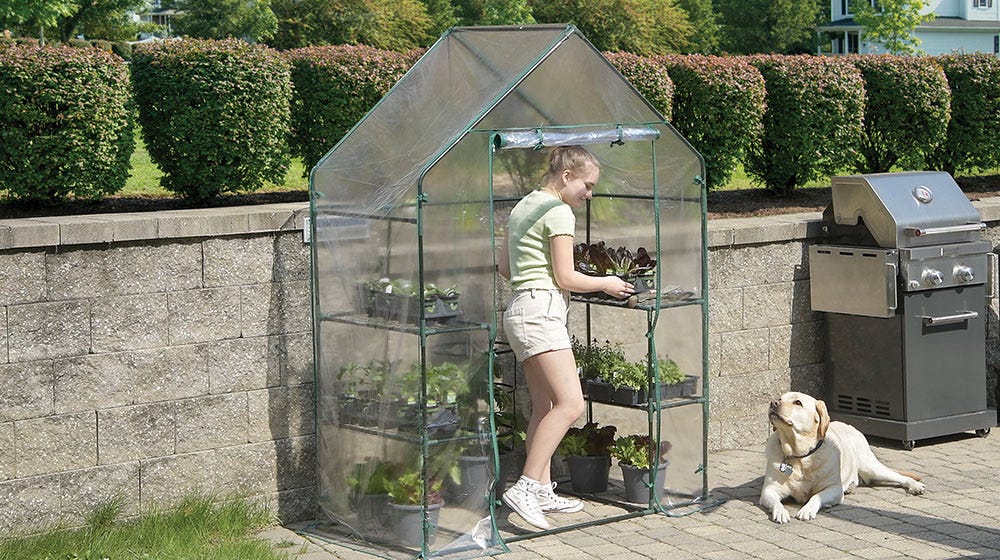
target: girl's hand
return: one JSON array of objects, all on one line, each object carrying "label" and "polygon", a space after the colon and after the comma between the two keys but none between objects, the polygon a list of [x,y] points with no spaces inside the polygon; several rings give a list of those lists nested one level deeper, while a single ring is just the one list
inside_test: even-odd
[{"label": "girl's hand", "polygon": [[616,276],[606,276],[604,278],[605,284],[601,291],[613,297],[620,299],[624,299],[635,293],[633,285]]}]

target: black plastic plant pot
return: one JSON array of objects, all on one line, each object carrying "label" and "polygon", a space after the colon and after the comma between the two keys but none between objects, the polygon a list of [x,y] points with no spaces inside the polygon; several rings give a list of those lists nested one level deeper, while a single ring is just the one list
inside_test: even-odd
[{"label": "black plastic plant pot", "polygon": [[425,320],[442,321],[456,317],[461,314],[457,296],[455,297],[444,298],[436,297],[424,301]]},{"label": "black plastic plant pot", "polygon": [[[423,540],[423,524],[424,516],[423,505],[409,505],[397,504],[390,502],[389,506],[392,512],[392,525],[393,531],[400,540],[399,544],[412,548],[419,548]],[[428,504],[427,511],[428,534],[426,544],[430,545],[435,541],[440,511],[444,503]]]},{"label": "black plastic plant pot", "polygon": [[636,293],[642,293],[651,291],[655,292],[656,288],[655,281],[655,275],[651,274],[647,274],[645,275],[622,278],[626,281],[632,284]]},{"label": "black plastic plant pot", "polygon": [[[650,498],[649,491],[650,468],[640,468],[630,465],[620,464],[623,476],[623,484],[625,495],[625,501],[631,503],[648,503]],[[658,466],[653,485],[655,499],[659,501],[662,497],[665,484],[666,470],[669,463],[663,460]]]},{"label": "black plastic plant pot", "polygon": [[574,491],[580,493],[598,493],[607,491],[608,487],[611,459],[610,455],[594,456],[585,456],[573,455],[566,458],[569,468],[571,485]]},{"label": "black plastic plant pot", "polygon": [[339,415],[339,420],[340,424],[356,424],[358,419],[359,409],[359,403],[357,398],[352,395],[340,395],[338,399]]},{"label": "black plastic plant pot", "polygon": [[692,396],[696,394],[698,377],[694,376],[688,375],[685,380],[679,383],[668,385],[662,385],[660,389],[661,398],[664,399],[680,398]]},{"label": "black plastic plant pot", "polygon": [[410,323],[415,324],[419,321],[421,300],[412,296],[405,296],[393,295],[389,308],[389,319],[403,323]]},{"label": "black plastic plant pot", "polygon": [[357,313],[371,316],[374,311],[374,297],[368,283],[363,281],[359,281],[355,283],[355,288],[353,301],[354,309]]},{"label": "black plastic plant pot", "polygon": [[636,388],[628,386],[623,386],[613,390],[612,395],[612,402],[615,404],[629,406],[636,406],[640,404],[645,404],[647,400],[647,392],[645,388]]},{"label": "black plastic plant pot", "polygon": [[387,518],[387,511],[390,498],[388,494],[361,494],[355,496],[354,499],[358,519],[363,525],[370,526],[377,526],[383,524]]},{"label": "black plastic plant pot", "polygon": [[594,402],[613,403],[613,388],[610,384],[598,379],[587,379],[587,394],[589,399]]}]

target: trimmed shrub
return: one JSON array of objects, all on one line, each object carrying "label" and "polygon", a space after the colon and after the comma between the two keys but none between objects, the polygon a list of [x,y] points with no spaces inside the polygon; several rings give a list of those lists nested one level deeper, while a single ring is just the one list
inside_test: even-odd
[{"label": "trimmed shrub", "polygon": [[278,182],[283,180],[290,161],[287,142],[291,85],[288,65],[273,49],[231,39],[222,41],[202,40],[169,41],[144,45],[135,49],[131,63],[134,88],[144,140],[152,159],[164,174],[161,180],[162,187],[198,202],[226,192],[257,190],[267,181]]},{"label": "trimmed shrub", "polygon": [[857,157],[857,148],[861,135],[864,111],[864,83],[860,72],[849,61],[840,57],[765,55],[748,57],[749,61],[759,69],[765,81],[767,93],[763,135],[760,143],[748,151],[745,166],[748,173],[779,195],[789,194],[797,187],[811,180],[831,175],[852,165]]},{"label": "trimmed shrub", "polygon": [[8,46],[0,49],[0,146],[0,184],[11,198],[41,202],[53,202],[72,196],[83,198],[98,198],[122,190],[128,177],[130,157],[134,149],[134,111],[129,90],[127,66],[120,58],[96,49],[76,49],[65,46],[46,47]]},{"label": "trimmed shrub", "polygon": [[422,52],[418,50],[405,53],[382,50],[365,46],[340,45],[321,47],[308,47],[286,51],[284,55],[291,66],[291,76],[296,94],[291,109],[291,126],[290,147],[293,155],[303,159],[306,174],[378,102],[415,62]]},{"label": "trimmed shrub", "polygon": [[674,126],[705,158],[707,188],[727,183],[748,149],[759,143],[762,132],[766,93],[764,79],[758,70],[744,58],[691,55],[660,57],[656,59],[669,73],[674,85],[673,106]]},{"label": "trimmed shrub", "polygon": [[131,60],[133,50],[132,45],[126,42],[116,42],[111,44],[111,48],[112,52],[127,61]]},{"label": "trimmed shrub", "polygon": [[992,53],[943,55],[934,58],[944,70],[951,90],[951,119],[948,125],[946,139],[940,147],[927,157],[927,162],[932,168],[953,173],[958,170],[968,170],[976,168],[991,168],[1000,165],[1000,148],[997,143],[1000,138],[1000,59]]},{"label": "trimmed shrub", "polygon": [[862,73],[865,83],[866,98],[864,123],[857,162],[855,168],[860,173],[888,172],[896,165],[912,169],[923,167],[924,157],[944,141],[950,114],[950,92],[944,72],[933,60],[925,57],[882,55],[854,55],[848,58]]},{"label": "trimmed shrub", "polygon": [[658,65],[651,59],[624,52],[604,52],[604,56],[636,89],[643,96],[669,121],[672,117],[672,102],[674,91],[674,85],[665,69]]}]

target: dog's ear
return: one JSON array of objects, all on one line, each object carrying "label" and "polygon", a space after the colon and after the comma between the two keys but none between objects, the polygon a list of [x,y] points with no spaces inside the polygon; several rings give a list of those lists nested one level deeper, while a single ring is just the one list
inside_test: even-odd
[{"label": "dog's ear", "polygon": [[819,421],[817,429],[817,438],[822,439],[824,438],[830,423],[830,417],[825,402],[821,400],[816,400],[816,411],[819,417]]}]

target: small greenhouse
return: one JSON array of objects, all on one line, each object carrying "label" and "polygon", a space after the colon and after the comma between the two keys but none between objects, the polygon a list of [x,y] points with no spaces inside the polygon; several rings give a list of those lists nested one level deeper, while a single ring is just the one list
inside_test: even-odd
[{"label": "small greenhouse", "polygon": [[[503,551],[507,541],[534,536],[497,499],[519,472],[527,402],[523,373],[497,330],[509,290],[496,268],[497,247],[504,242],[506,215],[520,198],[540,185],[549,146],[584,143],[602,162],[602,176],[585,211],[577,212],[579,258],[604,249],[626,270],[625,255],[646,254],[642,293],[630,301],[610,300],[594,294],[573,294],[569,323],[582,357],[610,347],[638,367],[642,387],[629,403],[599,396],[595,390],[614,383],[583,371],[582,386],[593,386],[586,420],[616,427],[618,436],[641,435],[658,475],[639,499],[622,494],[622,475],[612,471],[606,489],[577,492],[589,505],[582,513],[560,517],[558,530],[653,512],[673,514],[707,503],[707,327],[705,198],[701,157],[572,25],[454,28],[445,33],[393,88],[311,171],[311,224],[319,486],[320,522],[317,535],[389,557],[474,556]],[[575,491],[559,459],[552,464],[559,491]],[[671,369],[690,383],[682,392],[660,380]]]}]

